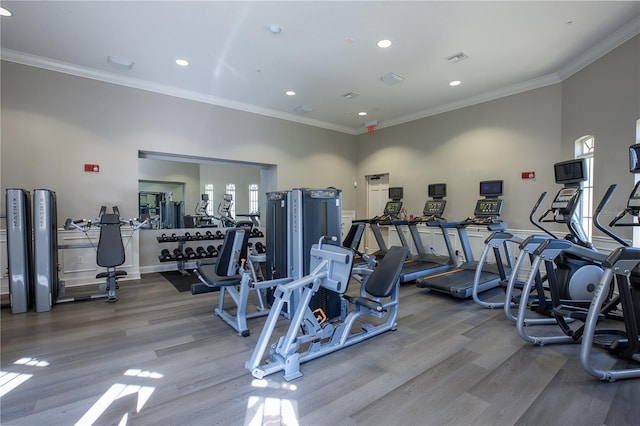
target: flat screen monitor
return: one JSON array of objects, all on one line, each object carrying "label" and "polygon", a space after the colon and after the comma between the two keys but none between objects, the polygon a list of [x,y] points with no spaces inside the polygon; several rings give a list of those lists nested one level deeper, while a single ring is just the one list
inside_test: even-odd
[{"label": "flat screen monitor", "polygon": [[587,180],[587,176],[586,159],[576,159],[555,163],[554,166],[555,182],[559,184],[565,184],[578,183]]},{"label": "flat screen monitor", "polygon": [[388,201],[385,206],[384,211],[384,215],[389,215],[392,217],[397,217],[402,207],[403,202],[397,201]]},{"label": "flat screen monitor", "polygon": [[435,184],[429,184],[428,187],[428,196],[435,199],[440,199],[446,197],[446,184],[444,183],[437,183]]},{"label": "flat screen monitor", "polygon": [[628,201],[628,208],[638,209],[640,206],[640,181],[638,182],[637,182]]},{"label": "flat screen monitor", "polygon": [[423,211],[423,216],[431,216],[440,217],[443,215],[446,203],[446,200],[428,200],[425,204]]},{"label": "flat screen monitor", "polygon": [[480,181],[480,196],[489,197],[498,197],[503,195],[503,180],[492,180],[490,181]]},{"label": "flat screen monitor", "polygon": [[635,173],[640,173],[640,143],[636,144],[630,146],[629,150],[630,168],[630,172]]},{"label": "flat screen monitor", "polygon": [[388,197],[393,200],[398,200],[403,198],[403,187],[390,187],[388,190]]}]

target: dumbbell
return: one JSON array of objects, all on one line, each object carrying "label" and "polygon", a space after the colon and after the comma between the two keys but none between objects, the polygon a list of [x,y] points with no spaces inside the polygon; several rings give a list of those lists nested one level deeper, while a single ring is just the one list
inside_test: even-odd
[{"label": "dumbbell", "polygon": [[256,251],[260,254],[262,254],[266,253],[266,248],[262,242],[259,241],[255,243],[255,247]]},{"label": "dumbbell", "polygon": [[203,235],[199,232],[196,232],[195,234],[195,238],[198,240],[204,239]]},{"label": "dumbbell", "polygon": [[213,245],[209,245],[206,250],[207,250],[208,256],[213,257],[217,256],[218,252],[218,251]]},{"label": "dumbbell", "polygon": [[185,239],[191,241],[189,240],[193,240],[193,238],[190,234],[189,232],[186,232],[184,236]]},{"label": "dumbbell", "polygon": [[160,238],[161,238],[162,241],[170,241],[170,239],[167,235],[163,233]]},{"label": "dumbbell", "polygon": [[223,234],[219,229],[218,231],[217,229],[215,238],[218,239],[223,239],[225,238],[225,234]]},{"label": "dumbbell", "polygon": [[171,256],[170,251],[167,249],[162,249],[161,251],[161,255],[160,255],[162,260],[168,261],[172,259]]},{"label": "dumbbell", "polygon": [[222,246],[221,244],[217,246],[217,250],[218,252],[222,251]]},{"label": "dumbbell", "polygon": [[173,251],[174,255],[177,259],[181,259],[184,258],[184,254],[183,253],[179,248],[175,248]]},{"label": "dumbbell", "polygon": [[205,233],[207,239],[213,239],[215,238],[214,234],[210,231],[206,231],[206,235]]},{"label": "dumbbell", "polygon": [[207,252],[202,246],[198,246],[196,249],[196,253],[198,257],[206,257],[208,256]]},{"label": "dumbbell", "polygon": [[190,247],[187,247],[185,250],[185,255],[189,258],[194,258],[196,257],[196,253],[194,249]]},{"label": "dumbbell", "polygon": [[179,238],[178,237],[174,232],[171,236],[171,239],[174,241],[178,241]]}]

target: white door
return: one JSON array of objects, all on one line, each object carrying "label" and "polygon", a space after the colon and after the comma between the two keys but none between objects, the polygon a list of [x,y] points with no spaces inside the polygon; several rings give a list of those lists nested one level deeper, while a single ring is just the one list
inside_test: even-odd
[{"label": "white door", "polygon": [[[389,178],[388,174],[367,176],[367,218],[372,218],[383,214],[385,205],[388,200]],[[368,253],[374,252],[380,249],[375,238],[369,227],[367,225],[364,242]],[[388,242],[388,231],[387,227],[381,227],[382,234],[386,242]]]}]

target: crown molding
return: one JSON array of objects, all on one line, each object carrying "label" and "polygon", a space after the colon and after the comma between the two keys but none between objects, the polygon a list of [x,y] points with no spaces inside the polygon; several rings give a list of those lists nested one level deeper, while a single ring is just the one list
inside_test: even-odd
[{"label": "crown molding", "polygon": [[[433,108],[397,118],[392,120],[387,120],[378,125],[376,130],[401,124],[429,117],[467,107],[498,99],[536,89],[559,83],[562,81],[556,72],[547,75],[487,92],[475,96],[469,97]],[[358,134],[366,133],[366,129],[359,129]]]},{"label": "crown molding", "polygon": [[[2,48],[0,52],[0,59],[63,73],[147,91],[242,111],[354,135],[366,133],[367,129],[363,127],[353,128],[269,109],[187,90],[108,72],[88,68],[8,49]],[[378,130],[440,114],[555,84],[560,83],[586,67],[640,33],[640,17],[637,17],[554,73],[467,98],[426,110],[381,122],[377,126]]]},{"label": "crown molding", "polygon": [[640,33],[640,17],[637,17],[597,44],[564,66],[557,72],[561,79],[565,80],[594,62],[621,45]]},{"label": "crown molding", "polygon": [[[554,84],[560,83],[594,62],[640,33],[640,17],[637,17],[600,42],[596,45],[582,54],[554,73],[503,88],[460,100],[427,110],[381,122],[376,128],[377,130],[409,122],[493,100]],[[359,128],[357,134],[366,133],[367,128]]]},{"label": "crown molding", "polygon": [[0,59],[12,62],[85,78],[123,86],[209,104],[284,120],[354,135],[357,134],[353,128],[336,125],[331,123],[260,107],[250,104],[233,101],[193,91],[122,75],[80,66],[9,49],[2,48],[0,52]]}]

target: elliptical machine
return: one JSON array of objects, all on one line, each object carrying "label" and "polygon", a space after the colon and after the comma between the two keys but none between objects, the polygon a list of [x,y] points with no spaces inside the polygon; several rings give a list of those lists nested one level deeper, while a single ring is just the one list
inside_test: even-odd
[{"label": "elliptical machine", "polygon": [[[622,245],[608,256],[603,263],[604,273],[599,283],[589,309],[585,323],[580,355],[581,363],[587,373],[601,380],[612,382],[619,379],[636,378],[640,377],[640,368],[603,369],[595,365],[592,355],[594,346],[604,347],[612,355],[618,358],[630,360],[640,363],[640,249],[631,247],[629,243],[611,230],[615,227],[633,227],[640,226],[640,180],[635,185],[628,199],[626,208],[620,212],[609,224],[609,228],[604,227],[599,220],[595,220],[595,226]],[[613,289],[612,281],[614,277],[624,321],[624,330],[617,330],[613,333],[605,335],[595,328],[606,301],[606,295]],[[640,174],[640,143],[630,146],[630,172]],[[619,222],[626,216],[630,216],[632,221],[623,223]],[[609,192],[615,191],[616,185],[611,185]]]},{"label": "elliptical machine", "polygon": [[[606,259],[606,255],[598,252],[587,238],[576,213],[582,191],[582,184],[587,179],[585,159],[578,159],[556,163],[554,167],[556,182],[564,185],[554,199],[550,208],[534,224],[553,238],[542,242],[531,254],[533,258],[530,270],[523,288],[516,321],[518,333],[524,340],[537,345],[552,343],[579,343],[582,336],[582,328],[572,329],[569,324],[575,320],[585,321],[586,310],[595,294],[596,288],[603,274],[602,263]],[[537,307],[539,312],[552,316],[564,334],[553,336],[532,336],[524,326],[531,324],[526,315],[535,282],[540,273],[543,262],[545,268],[547,284],[550,298],[538,291],[538,303],[545,305]],[[562,240],[542,223],[557,223],[566,225],[570,232]],[[607,309],[612,310],[613,306],[609,304]]]}]

